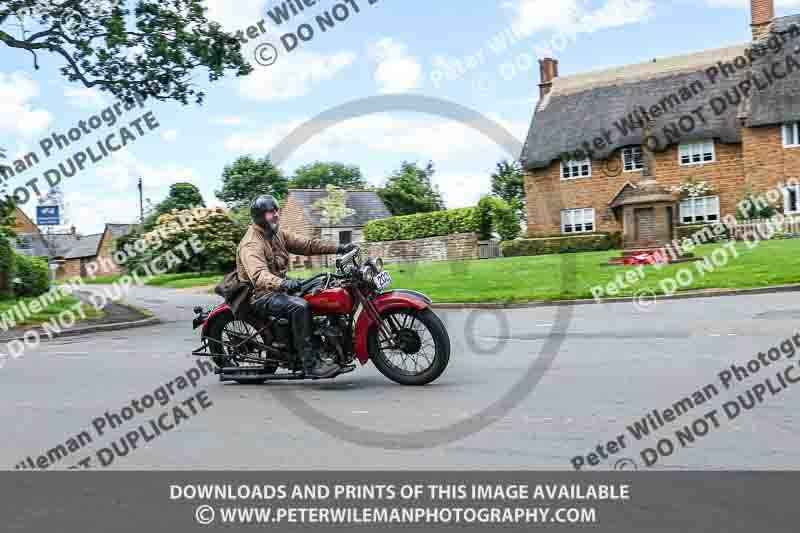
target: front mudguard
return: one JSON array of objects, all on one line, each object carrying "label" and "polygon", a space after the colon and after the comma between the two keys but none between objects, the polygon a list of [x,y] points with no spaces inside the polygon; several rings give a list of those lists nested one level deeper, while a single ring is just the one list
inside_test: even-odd
[{"label": "front mudguard", "polygon": [[202,324],[201,335],[204,339],[207,335],[207,332],[210,324],[214,321],[216,317],[227,314],[232,312],[231,308],[229,307],[227,303],[223,303],[213,310],[208,316]]},{"label": "front mudguard", "polygon": [[[432,302],[428,297],[421,293],[415,291],[405,290],[395,290],[383,293],[372,301],[379,315],[388,310],[399,309],[404,309],[423,310],[428,308]],[[367,343],[367,338],[370,328],[374,323],[370,316],[362,310],[357,320],[354,333],[355,341],[355,353],[359,361],[362,365],[367,363],[369,359],[369,355]]]}]

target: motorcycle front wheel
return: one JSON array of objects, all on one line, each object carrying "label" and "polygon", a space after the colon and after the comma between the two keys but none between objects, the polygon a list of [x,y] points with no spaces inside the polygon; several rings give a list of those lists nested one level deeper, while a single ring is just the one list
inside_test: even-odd
[{"label": "motorcycle front wheel", "polygon": [[368,334],[367,345],[370,357],[378,370],[389,379],[402,385],[417,386],[429,384],[441,376],[447,367],[450,355],[450,339],[445,327],[435,313],[429,309],[419,311],[410,309],[393,309],[382,314],[383,322],[392,333],[391,342],[380,338],[376,325],[371,327]]}]

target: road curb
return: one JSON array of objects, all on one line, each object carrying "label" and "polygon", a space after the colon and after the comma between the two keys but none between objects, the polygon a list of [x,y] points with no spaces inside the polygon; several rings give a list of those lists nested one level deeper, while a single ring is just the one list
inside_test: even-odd
[{"label": "road curb", "polygon": [[[593,299],[569,300],[537,301],[518,304],[488,303],[435,303],[431,306],[435,309],[449,310],[470,309],[501,310],[525,309],[545,307],[630,303],[639,302],[643,296],[635,297],[605,298],[597,300]],[[708,289],[696,291],[689,291],[672,295],[655,295],[647,292],[643,297],[657,301],[708,298],[730,296],[768,294],[790,292],[800,292],[800,284],[744,289]]]},{"label": "road curb", "polygon": [[[42,340],[49,340],[54,338],[75,336],[92,333],[110,331],[114,331],[159,324],[162,321],[156,317],[149,317],[149,318],[133,321],[122,322],[107,324],[99,324],[57,332],[45,333],[43,329],[36,327],[29,329],[37,332]],[[13,341],[25,341],[24,337],[12,337],[10,338],[1,338],[0,342],[7,343]]]}]

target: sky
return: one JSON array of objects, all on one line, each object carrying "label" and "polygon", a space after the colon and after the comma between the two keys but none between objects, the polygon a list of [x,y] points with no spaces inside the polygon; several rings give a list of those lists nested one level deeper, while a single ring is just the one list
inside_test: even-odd
[{"label": "sky", "polygon": [[[45,158],[41,140],[60,135],[115,103],[111,96],[68,81],[60,75],[61,61],[55,56],[39,55],[40,68],[35,71],[29,52],[0,46],[0,146],[12,160],[34,150],[43,161],[10,181],[12,188],[65,161],[67,157],[150,111],[157,124],[119,151],[62,182],[69,222],[82,234],[101,232],[106,222],[129,223],[138,220],[138,177],[143,179],[145,199],[160,202],[172,182],[187,181],[196,184],[209,205],[218,205],[213,192],[221,187],[221,170],[241,155],[265,156],[296,128],[327,110],[367,97],[398,93],[433,97],[469,108],[501,124],[522,143],[529,126],[539,91],[538,59],[549,55],[559,60],[562,76],[746,42],[750,39],[749,0],[440,0],[436,2],[417,0],[319,0],[302,14],[277,26],[268,15],[278,0],[208,0],[208,16],[232,32],[263,22],[265,32],[244,45],[244,56],[254,65],[254,72],[245,78],[229,77],[207,86],[204,105],[152,102],[123,113],[115,127],[104,126]],[[435,163],[434,181],[441,189],[447,208],[474,205],[490,188],[490,176],[499,160],[517,158],[467,124],[414,110],[366,113],[327,125],[327,129],[304,142],[281,166],[289,177],[296,167],[318,160],[333,160],[358,165],[371,185],[378,186],[405,160]],[[316,29],[313,36],[288,52],[285,45],[305,22]],[[777,16],[800,13],[800,0],[776,0]],[[315,17],[327,13],[343,19],[323,32],[318,28]],[[30,201],[23,209],[32,214],[36,202]],[[266,42],[278,51],[274,58]]]}]

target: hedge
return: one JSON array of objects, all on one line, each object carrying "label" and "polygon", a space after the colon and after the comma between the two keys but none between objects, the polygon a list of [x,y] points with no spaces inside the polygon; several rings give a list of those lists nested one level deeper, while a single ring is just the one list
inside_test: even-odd
[{"label": "hedge", "polygon": [[610,234],[598,233],[597,234],[577,235],[546,238],[520,239],[501,243],[502,252],[504,257],[529,256],[595,251],[604,251],[620,247],[620,235],[615,233]]},{"label": "hedge", "polygon": [[464,233],[478,233],[480,240],[489,240],[494,230],[505,240],[514,239],[521,231],[519,220],[512,206],[502,199],[485,195],[476,207],[453,209],[395,217],[368,222],[364,229],[364,236],[367,242],[375,242],[418,239]]},{"label": "hedge", "polygon": [[46,258],[36,257],[26,257],[15,253],[14,262],[14,272],[11,286],[15,295],[21,297],[33,297],[38,296],[44,293],[49,289],[48,264]]},{"label": "hedge", "polygon": [[480,229],[480,216],[478,208],[472,207],[430,212],[371,221],[366,224],[364,230],[364,236],[367,242],[375,242],[401,240],[411,240],[429,237],[443,236],[460,233],[478,233]]},{"label": "hedge", "polygon": [[[695,224],[691,225],[681,225],[677,226],[676,236],[679,241],[687,238],[692,239],[695,234],[699,232],[703,232],[703,236],[706,242],[711,243],[725,241],[729,239],[729,233],[727,226],[721,225],[726,230],[722,234],[718,236],[714,234],[714,228],[719,227],[719,226],[712,224]],[[707,226],[710,231],[703,231]]]}]

